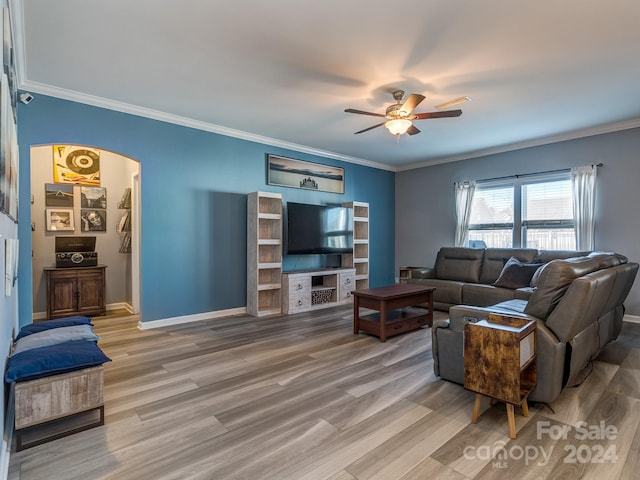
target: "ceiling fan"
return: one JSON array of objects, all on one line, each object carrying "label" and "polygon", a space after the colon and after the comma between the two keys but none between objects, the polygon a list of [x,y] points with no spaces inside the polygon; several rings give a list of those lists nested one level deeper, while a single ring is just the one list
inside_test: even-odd
[{"label": "ceiling fan", "polygon": [[[385,121],[354,133],[357,134],[363,133],[383,125],[394,135],[398,136],[406,133],[410,135],[420,134],[420,130],[413,125],[412,120],[453,117],[459,117],[462,113],[461,109],[436,112],[420,113],[412,113],[415,108],[426,98],[422,95],[418,94],[410,94],[405,101],[401,103],[405,93],[403,90],[397,90],[393,92],[393,96],[396,102],[388,107],[385,114],[373,113],[355,109],[345,109],[345,113],[351,113],[381,117],[385,118]],[[470,100],[470,97],[461,97],[457,99],[447,102],[436,107],[437,108],[447,108]]]}]

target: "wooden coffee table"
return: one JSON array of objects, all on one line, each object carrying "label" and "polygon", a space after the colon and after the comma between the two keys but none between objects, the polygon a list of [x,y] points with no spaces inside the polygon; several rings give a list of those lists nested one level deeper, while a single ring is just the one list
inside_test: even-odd
[{"label": "wooden coffee table", "polygon": [[[421,328],[424,325],[432,326],[433,318],[433,295],[434,287],[404,284],[398,284],[389,286],[351,291],[354,298],[354,335],[361,331],[378,336],[381,342],[385,342],[387,337]],[[402,308],[416,305],[428,302],[429,310],[417,309],[406,310]],[[379,311],[360,317],[360,307]]]}]

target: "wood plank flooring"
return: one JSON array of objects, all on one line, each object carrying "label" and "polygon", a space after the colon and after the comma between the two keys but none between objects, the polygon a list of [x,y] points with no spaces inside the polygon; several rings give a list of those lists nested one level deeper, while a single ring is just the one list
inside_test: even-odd
[{"label": "wood plank flooring", "polygon": [[[504,405],[485,406],[477,424],[470,424],[474,395],[461,387],[433,376],[430,328],[391,337],[385,344],[366,334],[352,335],[352,309],[344,307],[304,314],[257,319],[245,315],[143,331],[138,330],[135,316],[105,317],[94,320],[102,349],[114,360],[105,367],[105,425],[11,455],[9,478],[13,480],[58,479],[255,479],[400,480],[437,479],[634,479],[640,467],[640,324],[626,324],[619,339],[605,349],[594,363],[593,373],[577,388],[567,389],[552,406],[556,413],[541,405],[531,404],[529,419],[516,414],[517,439],[509,439]],[[580,432],[602,426],[615,428],[615,436],[581,439],[575,438]],[[446,314],[437,311],[436,318],[446,318]],[[564,438],[555,434],[565,428]]]}]

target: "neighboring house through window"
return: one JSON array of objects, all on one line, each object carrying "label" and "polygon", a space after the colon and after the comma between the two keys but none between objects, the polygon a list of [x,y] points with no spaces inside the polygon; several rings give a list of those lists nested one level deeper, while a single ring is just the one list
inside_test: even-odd
[{"label": "neighboring house through window", "polygon": [[573,214],[571,181],[569,172],[551,174],[482,182],[478,181],[473,199],[469,232],[470,243],[481,241],[488,247],[500,248],[523,247],[544,250],[558,249],[565,250],[575,250],[575,228]]}]

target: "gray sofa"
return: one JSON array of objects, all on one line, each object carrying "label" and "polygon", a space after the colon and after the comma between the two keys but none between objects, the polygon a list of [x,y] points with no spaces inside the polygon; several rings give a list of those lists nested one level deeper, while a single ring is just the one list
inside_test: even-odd
[{"label": "gray sofa", "polygon": [[[464,380],[463,353],[463,340],[464,326],[468,323],[487,318],[488,312],[536,320],[537,366],[537,385],[529,395],[528,400],[547,403],[553,402],[565,387],[580,384],[591,371],[593,360],[605,345],[617,338],[621,329],[624,312],[623,303],[631,288],[638,270],[638,263],[628,262],[623,255],[607,253],[592,253],[586,256],[548,261],[538,272],[536,287],[523,290],[521,294],[527,298],[519,298],[518,292],[513,292],[513,298],[507,299],[490,306],[460,305],[452,306],[449,310],[449,319],[434,322],[432,331],[434,366],[435,373],[441,378],[462,384]],[[465,284],[456,289],[465,297]],[[507,295],[503,292],[489,296]]]},{"label": "gray sofa", "polygon": [[462,304],[488,306],[507,300],[516,299],[528,300],[534,290],[529,283],[517,288],[508,288],[494,285],[501,275],[505,262],[513,256],[522,263],[540,266],[554,259],[564,259],[588,254],[590,252],[582,252],[559,250],[549,250],[498,248],[477,249],[458,247],[442,247],[438,252],[434,267],[412,267],[407,283],[431,286],[435,287],[434,298],[434,309],[448,311],[451,306]]}]

